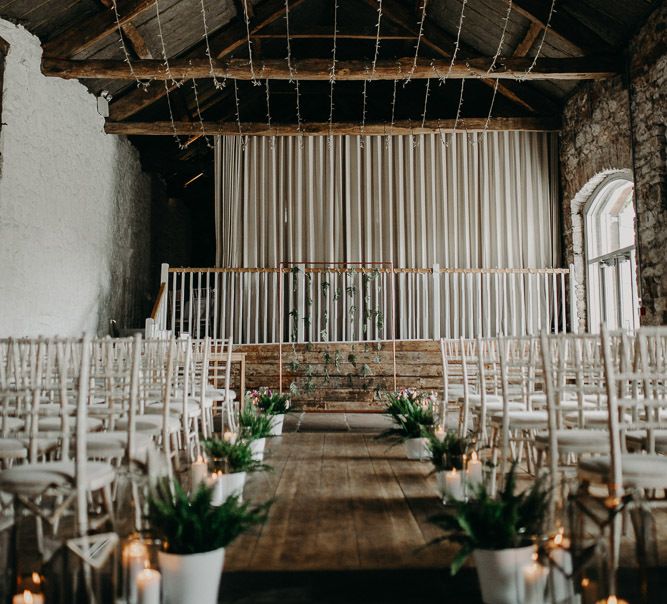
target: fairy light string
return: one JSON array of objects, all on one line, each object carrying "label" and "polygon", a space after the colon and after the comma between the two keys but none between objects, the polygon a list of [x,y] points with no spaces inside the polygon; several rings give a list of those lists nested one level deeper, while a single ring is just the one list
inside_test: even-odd
[{"label": "fairy light string", "polygon": [[120,46],[124,55],[124,60],[127,64],[131,75],[135,81],[137,86],[145,91],[147,90],[150,82],[143,81],[136,75],[127,46],[125,42],[125,39],[120,21],[120,17],[116,0],[112,0],[112,5],[117,28],[119,36]]},{"label": "fairy light string", "polygon": [[287,60],[289,75],[289,82],[295,84],[296,101],[297,131],[299,135],[299,142],[300,148],[303,148],[303,141],[302,124],[300,106],[300,94],[299,81],[293,64],[292,57],[290,32],[289,9],[289,0],[285,0],[285,14],[286,30]]},{"label": "fairy light string", "polygon": [[551,27],[552,16],[555,11],[556,0],[552,0],[546,24],[543,30],[540,42],[537,48],[536,53],[531,64],[528,68],[525,73],[517,78],[520,81],[524,81],[534,68],[541,54],[542,48],[544,44],[547,32]]},{"label": "fairy light string", "polygon": [[158,37],[160,41],[162,57],[167,76],[176,87],[181,87],[181,82],[176,81],[172,74],[169,63],[165,40],[161,20],[159,4],[159,0],[155,0],[156,20],[158,27]]},{"label": "fairy light string", "polygon": [[419,23],[418,33],[417,40],[415,46],[415,52],[411,68],[404,83],[404,87],[408,83],[409,83],[416,69],[423,32],[426,15],[427,0],[422,0],[421,15]]},{"label": "fairy light string", "polygon": [[[267,77],[265,80],[265,93],[267,112],[266,111],[267,125],[269,132],[272,128],[272,120],[270,108],[270,90],[269,83],[270,81]],[[274,136],[271,136],[269,144],[271,149],[273,149],[274,143]]]},{"label": "fairy light string", "polygon": [[192,80],[192,86],[195,102],[196,107],[196,111],[201,132],[207,145],[211,150],[213,147],[206,132],[201,111],[197,84],[195,77]]},{"label": "fairy light string", "polygon": [[374,52],[371,69],[370,80],[374,79],[376,71],[376,67],[379,54],[380,46],[380,36],[382,16],[382,0],[377,0],[378,6],[377,11],[378,15],[378,19],[375,27],[376,31],[375,45]]},{"label": "fairy light string", "polygon": [[247,143],[247,137],[243,134],[241,122],[240,117],[240,107],[238,91],[237,80],[233,79],[234,96],[235,104],[235,114],[239,135],[241,137],[242,145],[242,150],[245,151]]},{"label": "fairy light string", "polygon": [[246,32],[247,44],[249,60],[249,65],[251,76],[252,85],[257,86],[261,85],[260,81],[257,79],[256,74],[254,69],[252,43],[250,29],[250,19],[247,4],[248,0],[242,0],[245,24],[246,28]]},{"label": "fairy light string", "polygon": [[332,57],[332,63],[329,72],[329,81],[330,85],[329,96],[329,133],[327,139],[328,148],[331,148],[333,143],[333,126],[334,104],[334,90],[336,79],[337,45],[338,25],[338,0],[334,0],[334,21],[333,34]]},{"label": "fairy light string", "polygon": [[186,145],[182,144],[176,130],[175,122],[168,83],[167,84],[167,80],[163,80],[164,87],[165,87],[167,103],[169,114],[171,126],[174,138],[180,150],[186,149]]},{"label": "fairy light string", "polygon": [[205,46],[206,46],[205,53],[208,59],[210,72],[213,83],[216,89],[221,90],[226,86],[226,78],[219,80],[216,75],[213,64],[213,59],[210,46],[209,34],[206,11],[204,0],[200,0],[202,20],[203,22]]}]

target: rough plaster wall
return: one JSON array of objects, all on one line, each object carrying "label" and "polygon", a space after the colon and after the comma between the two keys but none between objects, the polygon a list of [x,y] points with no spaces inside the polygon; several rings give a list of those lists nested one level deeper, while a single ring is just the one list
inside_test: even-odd
[{"label": "rough plaster wall", "polygon": [[126,139],[105,135],[94,97],[78,82],[44,77],[40,72],[40,41],[22,28],[0,19],[0,36],[10,43],[4,79],[2,127],[0,134],[0,151],[2,166],[0,173],[0,336],[48,334],[75,335],[84,331],[106,333],[110,316],[118,318],[121,325],[140,324],[149,285],[151,181],[141,170],[137,151]]},{"label": "rough plaster wall", "polygon": [[[621,76],[610,80],[585,84],[571,97],[564,108],[561,147],[561,177],[563,197],[563,217],[566,260],[576,266],[576,296],[581,329],[586,327],[586,303],[584,258],[583,210],[592,193],[608,173],[626,169],[634,171],[640,272],[640,289],[643,307],[642,323],[667,323],[667,181],[665,129],[667,98],[667,3],[664,3],[649,19],[629,45],[631,91]],[[634,158],[632,146],[633,132],[635,141]]]},{"label": "rough plaster wall", "polygon": [[640,264],[640,290],[644,312],[641,323],[650,324],[667,324],[667,130],[667,3],[663,3],[662,7],[654,13],[631,44],[631,101],[635,147],[634,175],[635,179],[637,212],[637,234]]}]

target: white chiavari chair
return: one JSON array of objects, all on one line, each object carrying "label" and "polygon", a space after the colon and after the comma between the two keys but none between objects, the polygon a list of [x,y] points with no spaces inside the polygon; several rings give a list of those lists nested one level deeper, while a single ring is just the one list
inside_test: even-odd
[{"label": "white chiavari chair", "polygon": [[[14,404],[11,396],[2,399],[0,426],[0,461],[2,468],[11,467],[14,461],[25,459],[29,453],[26,444],[23,440],[15,437],[15,433],[23,427],[24,423],[21,419],[12,415]],[[11,385],[9,379],[13,346],[14,342],[10,339],[0,341],[0,391],[9,392]]]}]

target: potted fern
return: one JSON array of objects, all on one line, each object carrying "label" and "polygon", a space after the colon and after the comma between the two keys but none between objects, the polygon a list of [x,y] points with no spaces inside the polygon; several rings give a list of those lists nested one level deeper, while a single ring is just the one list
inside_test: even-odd
[{"label": "potted fern", "polygon": [[241,438],[249,442],[254,461],[263,461],[266,442],[266,437],[270,436],[272,431],[272,421],[271,416],[258,412],[254,406],[250,405],[246,405],[242,410],[239,418],[240,432]]},{"label": "potted fern", "polygon": [[253,451],[249,442],[243,439],[228,440],[222,439],[209,439],[202,442],[209,459],[210,471],[215,475],[215,482],[214,503],[223,502],[232,495],[242,499],[243,491],[248,473],[269,469],[263,463],[254,459]]},{"label": "potted fern", "polygon": [[224,563],[225,547],[241,534],[266,520],[270,503],[254,506],[241,503],[237,497],[230,497],[222,505],[215,507],[211,505],[212,489],[203,484],[189,497],[177,481],[162,480],[155,485],[148,500],[148,518],[153,531],[162,544],[162,550],[157,553],[163,581],[163,604],[217,604],[219,585]]},{"label": "potted fern", "polygon": [[470,441],[468,438],[459,436],[456,431],[447,431],[442,438],[434,433],[429,434],[427,445],[430,460],[433,465],[439,492],[444,496],[446,495],[446,473],[454,469],[461,472],[465,469],[464,464],[465,455],[470,445]]},{"label": "potted fern", "polygon": [[386,438],[405,442],[408,459],[424,459],[428,457],[428,437],[433,432],[435,423],[434,408],[436,397],[434,393],[425,393],[412,389],[406,389],[395,392],[388,393],[385,411],[392,419],[394,427],[383,432],[380,436]]},{"label": "potted fern", "polygon": [[288,394],[278,392],[266,387],[261,387],[258,389],[247,392],[246,399],[255,409],[271,417],[271,436],[280,436],[282,433],[284,418],[290,407],[290,398]]},{"label": "potted fern", "polygon": [[515,464],[506,477],[505,486],[496,497],[491,497],[483,485],[478,486],[475,500],[455,502],[452,512],[434,517],[431,521],[447,532],[445,536],[435,541],[450,540],[462,545],[451,564],[451,574],[456,574],[468,557],[473,554],[480,584],[483,602],[487,604],[514,604],[524,601],[524,569],[532,565],[535,551],[535,542],[544,534],[550,494],[546,484],[546,475],[539,477],[526,489],[517,495],[516,488]]}]

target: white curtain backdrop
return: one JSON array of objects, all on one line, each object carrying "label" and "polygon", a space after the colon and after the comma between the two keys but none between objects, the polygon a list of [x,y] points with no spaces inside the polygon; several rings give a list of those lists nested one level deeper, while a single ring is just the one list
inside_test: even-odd
[{"label": "white curtain backdrop", "polygon": [[[216,141],[216,201],[217,265],[221,267],[277,267],[280,261],[365,262],[392,261],[395,267],[429,268],[436,264],[443,268],[549,268],[559,263],[557,195],[557,140],[554,134],[530,132],[490,132],[407,136],[334,137],[330,145],[325,137],[249,137],[244,150],[240,137],[218,137]],[[400,337],[432,337],[436,334],[480,332],[481,327],[466,328],[468,317],[442,317],[442,330],[432,331],[420,312],[414,327],[399,327]],[[397,292],[397,313],[407,312],[420,293]],[[501,318],[488,328],[492,333],[507,332]],[[442,291],[453,299],[459,293]],[[458,328],[449,330],[450,322],[457,322]]]},{"label": "white curtain backdrop", "polygon": [[398,267],[429,267],[436,263],[449,268],[548,268],[558,261],[557,224],[554,189],[556,171],[555,137],[546,133],[520,132],[490,132],[486,133],[415,135],[414,145],[408,136],[334,137],[331,146],[321,137],[249,137],[244,151],[239,137],[218,137],[216,145],[217,266],[274,267],[281,261],[391,261]]}]

